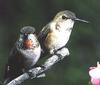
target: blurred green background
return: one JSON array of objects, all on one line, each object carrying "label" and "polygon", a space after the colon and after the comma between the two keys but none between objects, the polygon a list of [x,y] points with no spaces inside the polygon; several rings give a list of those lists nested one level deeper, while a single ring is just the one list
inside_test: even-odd
[{"label": "blurred green background", "polygon": [[70,10],[76,13],[77,17],[90,21],[91,23],[88,24],[84,23],[76,22],[70,39],[67,45],[70,51],[70,56],[69,56],[62,61],[57,64],[51,69],[47,72],[47,76],[44,78],[29,80],[25,81],[22,85],[88,85],[89,78],[88,71],[90,66],[96,65],[96,62],[99,61],[100,57],[100,0],[0,0],[0,80],[3,80],[4,67],[7,61],[9,53],[15,42],[19,34],[19,29],[23,27],[24,26],[28,25],[36,27],[37,33],[41,30],[43,26],[49,22],[54,17],[56,13],[62,10]]}]

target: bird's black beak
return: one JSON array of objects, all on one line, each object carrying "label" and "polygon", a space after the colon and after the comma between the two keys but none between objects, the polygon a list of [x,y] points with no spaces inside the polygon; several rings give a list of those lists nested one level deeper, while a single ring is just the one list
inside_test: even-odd
[{"label": "bird's black beak", "polygon": [[88,23],[90,22],[82,19],[76,18],[73,20],[77,21],[86,22],[84,23]]}]

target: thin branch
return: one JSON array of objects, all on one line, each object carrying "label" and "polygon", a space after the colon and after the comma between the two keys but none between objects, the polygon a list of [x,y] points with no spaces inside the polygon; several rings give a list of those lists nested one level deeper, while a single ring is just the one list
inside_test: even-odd
[{"label": "thin branch", "polygon": [[[25,80],[30,79],[41,77],[43,76],[44,72],[51,68],[54,64],[60,61],[64,58],[66,58],[64,57],[69,55],[69,50],[67,48],[63,48],[55,53],[57,54],[55,55],[54,55],[47,59],[45,63],[44,62],[43,67],[37,67],[30,70],[26,73],[25,73],[14,79],[10,82],[7,84],[5,85],[16,85],[20,84],[25,81]],[[44,76],[45,76],[45,75],[44,74]]]}]

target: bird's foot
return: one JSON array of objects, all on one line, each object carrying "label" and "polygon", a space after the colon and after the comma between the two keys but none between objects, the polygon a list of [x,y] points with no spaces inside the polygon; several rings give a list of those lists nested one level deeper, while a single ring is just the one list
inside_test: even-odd
[{"label": "bird's foot", "polygon": [[50,54],[54,54],[54,52],[55,54],[54,49],[50,49],[49,53],[50,51]]},{"label": "bird's foot", "polygon": [[68,48],[63,47],[63,48],[57,51],[56,54],[57,55],[58,55],[61,60],[66,56],[69,56],[70,54]]}]

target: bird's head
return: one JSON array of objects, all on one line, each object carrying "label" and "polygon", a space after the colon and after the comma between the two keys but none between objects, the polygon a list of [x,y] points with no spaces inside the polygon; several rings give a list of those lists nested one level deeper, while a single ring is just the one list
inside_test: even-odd
[{"label": "bird's head", "polygon": [[68,10],[63,11],[59,12],[58,12],[54,18],[53,21],[57,23],[56,24],[58,27],[58,29],[63,28],[65,28],[65,30],[72,28],[73,28],[74,23],[75,21],[79,21],[83,22],[88,23],[88,21],[80,19],[76,17],[75,13],[72,12]]},{"label": "bird's head", "polygon": [[20,31],[20,37],[18,41],[19,44],[20,42],[20,46],[25,49],[29,49],[34,48],[35,44],[36,46],[37,40],[35,33],[35,28],[30,26],[27,26],[23,27]]}]

